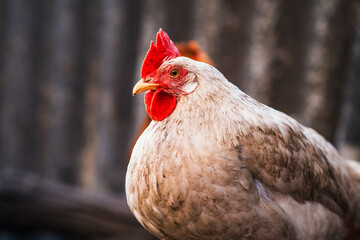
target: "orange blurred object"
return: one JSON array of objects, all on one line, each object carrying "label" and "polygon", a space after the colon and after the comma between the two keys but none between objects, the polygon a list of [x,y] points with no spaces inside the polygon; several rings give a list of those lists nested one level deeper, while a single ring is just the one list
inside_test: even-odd
[{"label": "orange blurred object", "polygon": [[207,54],[201,49],[199,45],[196,41],[192,40],[193,41],[185,42],[180,42],[175,44],[179,51],[182,56],[190,58],[194,60],[207,63],[214,66],[213,62]]}]

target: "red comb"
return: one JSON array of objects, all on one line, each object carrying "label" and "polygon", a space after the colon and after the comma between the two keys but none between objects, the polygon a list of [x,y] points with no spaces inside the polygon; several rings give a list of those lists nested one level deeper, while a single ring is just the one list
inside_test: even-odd
[{"label": "red comb", "polygon": [[165,59],[170,59],[175,58],[180,56],[180,54],[178,50],[174,44],[170,39],[167,33],[166,33],[160,28],[159,32],[157,33],[156,46],[151,40],[150,48],[145,58],[142,66],[141,77],[143,79],[149,76],[153,76],[158,68],[159,68]]}]

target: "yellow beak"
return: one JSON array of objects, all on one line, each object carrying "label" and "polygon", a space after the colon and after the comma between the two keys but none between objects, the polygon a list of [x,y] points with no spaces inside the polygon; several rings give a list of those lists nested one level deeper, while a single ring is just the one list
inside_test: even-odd
[{"label": "yellow beak", "polygon": [[147,83],[145,82],[141,79],[134,87],[132,92],[133,96],[139,93],[149,90],[155,90],[160,86],[159,84],[151,83]]}]

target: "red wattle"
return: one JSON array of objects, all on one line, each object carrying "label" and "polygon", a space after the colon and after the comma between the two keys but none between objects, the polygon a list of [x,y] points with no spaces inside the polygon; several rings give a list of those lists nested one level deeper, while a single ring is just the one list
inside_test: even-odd
[{"label": "red wattle", "polygon": [[150,115],[151,118],[151,109],[150,111],[151,104],[155,91],[149,91],[145,93],[144,101],[147,113]]},{"label": "red wattle", "polygon": [[176,96],[170,94],[166,92],[161,89],[159,89],[155,91],[148,91],[145,95],[145,101],[146,109],[149,115],[152,119],[157,121],[161,121],[170,115],[174,109],[176,105]]}]

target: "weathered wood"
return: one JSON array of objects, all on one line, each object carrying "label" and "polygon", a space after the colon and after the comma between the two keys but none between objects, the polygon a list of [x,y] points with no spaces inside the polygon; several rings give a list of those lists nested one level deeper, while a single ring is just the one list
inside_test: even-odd
[{"label": "weathered wood", "polygon": [[300,111],[299,120],[306,125],[316,129],[329,141],[334,142],[336,127],[339,122],[341,104],[345,87],[347,83],[346,78],[347,67],[343,67],[348,64],[351,43],[353,39],[355,28],[355,16],[354,11],[357,1],[325,0],[318,0],[314,5],[311,11],[311,19],[313,23],[311,26],[309,38],[310,40],[306,60],[304,97],[303,105]]},{"label": "weathered wood", "polygon": [[109,0],[107,1],[101,1],[103,7],[102,12],[100,39],[100,60],[99,64],[100,72],[100,78],[98,84],[99,97],[98,102],[97,123],[95,127],[97,134],[96,143],[96,180],[98,189],[106,189],[118,192],[123,192],[124,186],[126,163],[126,156],[129,146],[129,140],[131,137],[131,126],[133,122],[133,118],[131,105],[132,97],[130,89],[132,88],[132,80],[136,73],[133,68],[135,64],[137,51],[137,40],[139,33],[138,27],[139,21],[138,17],[140,13],[140,1],[117,1]]},{"label": "weathered wood", "polygon": [[245,75],[248,66],[246,57],[250,48],[251,40],[250,32],[253,26],[252,22],[255,17],[254,10],[256,1],[248,0],[243,1],[231,0],[222,1],[210,0],[201,0],[196,2],[194,6],[195,10],[194,37],[199,43],[202,49],[209,54],[217,68],[232,82],[244,89]]},{"label": "weathered wood", "polygon": [[2,20],[7,22],[4,33],[1,37],[3,40],[2,64],[1,89],[2,93],[1,104],[1,123],[0,127],[1,131],[0,140],[1,144],[0,151],[0,165],[2,169],[14,169],[18,167],[25,167],[30,171],[35,171],[37,164],[27,165],[22,162],[22,156],[27,154],[32,161],[36,162],[37,150],[36,142],[30,140],[36,136],[36,115],[33,114],[36,110],[38,95],[38,89],[37,85],[38,81],[32,82],[32,78],[34,63],[31,59],[33,52],[31,41],[26,41],[32,38],[32,35],[36,18],[33,12],[36,4],[27,3],[23,4],[19,1],[8,1],[6,4],[8,13],[5,15],[9,18]]},{"label": "weathered wood", "polygon": [[314,1],[308,0],[302,1],[282,1],[278,8],[278,17],[275,24],[276,40],[275,48],[268,74],[271,75],[271,83],[268,92],[269,94],[268,99],[271,106],[294,117],[299,118],[298,114],[303,100],[304,73],[306,69],[306,61],[309,33],[309,27],[311,26],[310,15],[310,11],[314,4]]},{"label": "weathered wood", "polygon": [[134,234],[143,236],[143,239],[153,239],[149,233],[136,221],[127,206],[124,195],[116,196],[97,194],[85,192],[81,189],[77,189],[46,180],[41,179],[33,175],[22,176],[18,173],[10,176],[0,176],[0,225],[12,227],[16,226],[39,227],[54,229],[61,231],[70,232],[85,236],[92,236],[113,237]]},{"label": "weathered wood", "polygon": [[349,63],[347,71],[347,79],[348,83],[345,92],[344,102],[342,108],[340,123],[338,129],[337,135],[337,139],[341,152],[345,157],[359,161],[360,161],[360,96],[359,92],[360,88],[360,1],[354,7],[356,14],[356,19],[355,28],[356,30],[354,40],[352,44]]}]

